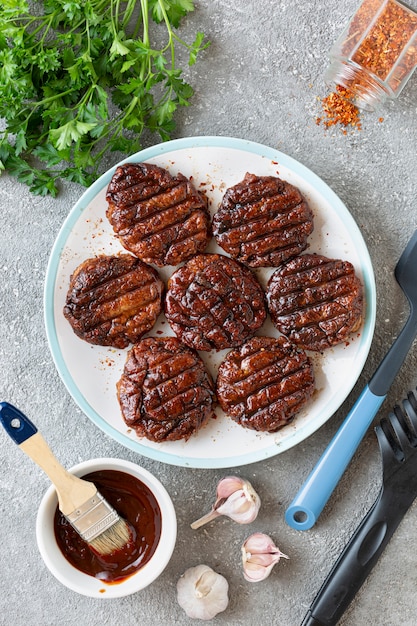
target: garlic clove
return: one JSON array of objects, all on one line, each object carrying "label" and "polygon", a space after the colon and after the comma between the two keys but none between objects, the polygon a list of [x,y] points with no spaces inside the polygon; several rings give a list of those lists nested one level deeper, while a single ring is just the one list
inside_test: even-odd
[{"label": "garlic clove", "polygon": [[254,498],[242,489],[232,494],[225,502],[216,509],[219,514],[224,515],[241,524],[245,524],[250,523],[255,520],[258,514],[260,506],[260,500],[256,493]]},{"label": "garlic clove", "polygon": [[243,570],[244,578],[250,582],[258,582],[268,577],[274,565],[282,558],[290,558],[281,552],[268,535],[261,533],[255,533],[247,538],[242,547],[242,552]]},{"label": "garlic clove", "polygon": [[209,620],[227,608],[229,600],[228,595],[228,582],[222,575],[217,573],[208,566],[203,564],[187,569],[177,582],[177,599],[179,604],[190,618],[205,620]]},{"label": "garlic clove", "polygon": [[260,498],[249,481],[233,476],[229,476],[220,480],[217,486],[216,501],[210,512],[191,524],[192,529],[196,529],[221,515],[225,515],[238,523],[244,524],[251,523],[257,517],[261,503]]},{"label": "garlic clove", "polygon": [[275,564],[280,559],[272,559],[268,556],[263,559],[256,558],[252,558],[244,562],[243,573],[246,580],[250,582],[258,582],[263,580],[267,578],[272,570],[272,569]]},{"label": "garlic clove", "polygon": [[237,491],[243,488],[243,484],[248,481],[235,476],[227,476],[220,480],[217,486],[217,500],[227,498]]}]

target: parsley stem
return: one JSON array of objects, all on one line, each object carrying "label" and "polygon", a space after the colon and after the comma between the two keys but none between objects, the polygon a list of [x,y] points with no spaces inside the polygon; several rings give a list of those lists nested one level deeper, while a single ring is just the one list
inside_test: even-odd
[{"label": "parsley stem", "polygon": [[149,19],[148,14],[149,16],[148,1],[146,0],[141,0],[141,8],[143,24],[143,35],[142,40],[145,46],[149,48]]},{"label": "parsley stem", "polygon": [[123,15],[122,25],[123,29],[127,29],[126,28],[130,23],[136,4],[136,0],[128,0],[127,5],[124,11],[124,17]]},{"label": "parsley stem", "polygon": [[33,111],[37,108],[41,107],[63,97],[64,96],[70,94],[74,91],[74,90],[73,86],[65,91],[47,97],[42,99],[42,100],[35,102],[29,102],[28,104],[33,106]]},{"label": "parsley stem", "polygon": [[169,48],[171,52],[171,67],[174,68],[175,66],[175,51],[173,43],[173,33],[170,22],[165,9],[164,2],[160,0],[157,1],[160,7],[168,33],[169,38],[168,40],[167,49]]}]

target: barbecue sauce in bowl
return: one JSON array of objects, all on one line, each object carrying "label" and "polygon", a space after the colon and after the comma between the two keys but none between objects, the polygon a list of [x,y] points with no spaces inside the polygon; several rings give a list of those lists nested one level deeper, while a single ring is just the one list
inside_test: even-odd
[{"label": "barbecue sauce in bowl", "polygon": [[101,555],[92,550],[90,546],[83,540],[57,508],[54,517],[54,530],[57,543],[64,556],[75,568],[108,584],[120,582],[132,575],[148,563],[155,551],[159,542],[161,534],[161,511],[157,501],[151,490],[139,479],[127,473],[115,470],[100,470],[88,474],[82,478],[92,481],[103,496],[127,522],[131,531],[131,539],[123,548],[108,555]]}]

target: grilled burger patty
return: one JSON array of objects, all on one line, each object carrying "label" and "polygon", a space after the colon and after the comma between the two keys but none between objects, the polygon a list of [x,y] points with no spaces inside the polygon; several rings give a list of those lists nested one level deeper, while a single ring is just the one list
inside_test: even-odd
[{"label": "grilled burger patty", "polygon": [[205,249],[211,237],[210,215],[205,197],[195,189],[189,180],[180,173],[175,178],[165,169],[149,163],[126,163],[117,168],[108,187],[106,197],[108,204],[106,215],[123,246],[145,262],[154,264],[160,267],[166,265],[176,265],[182,262]]},{"label": "grilled burger patty", "polygon": [[264,176],[260,177],[247,173],[242,181],[227,190],[213,219],[213,233],[218,245],[236,259],[252,267],[278,266],[283,262],[301,253],[307,246],[307,238],[313,230],[313,214],[308,204],[298,189],[289,183],[273,176]]},{"label": "grilled burger patty", "polygon": [[241,346],[229,352],[219,368],[216,386],[218,400],[225,413],[238,423],[244,427],[258,431],[275,432],[290,422],[311,397],[315,386],[313,368],[307,355],[282,335],[277,338],[265,337],[254,337]]},{"label": "grilled burger patty", "polygon": [[172,274],[169,280],[165,304],[165,314],[176,335],[187,345],[198,350],[208,351],[212,349],[218,350],[239,345],[254,333],[263,323],[266,317],[266,309],[264,292],[257,280],[250,270],[231,258],[216,254],[202,254],[194,257]]},{"label": "grilled burger patty", "polygon": [[88,259],[79,265],[71,277],[63,312],[76,334],[82,339],[93,344],[123,348],[137,341],[141,336],[152,328],[162,308],[162,297],[164,285],[156,270],[129,253],[116,256],[100,256]]},{"label": "grilled burger patty", "polygon": [[350,262],[336,259],[331,259],[315,254],[305,254],[290,260],[273,273],[268,283],[267,300],[272,321],[278,330],[299,346],[309,350],[320,351],[346,340],[349,334],[358,330],[362,322],[364,297],[362,285],[355,273],[354,267]]},{"label": "grilled burger patty", "polygon": [[122,376],[117,385],[117,395],[125,423],[134,429],[139,436],[157,442],[172,440],[187,439],[213,416],[213,404],[215,396],[214,383],[203,362],[197,352],[183,345],[176,337],[148,338],[141,340],[131,348],[128,354]]}]

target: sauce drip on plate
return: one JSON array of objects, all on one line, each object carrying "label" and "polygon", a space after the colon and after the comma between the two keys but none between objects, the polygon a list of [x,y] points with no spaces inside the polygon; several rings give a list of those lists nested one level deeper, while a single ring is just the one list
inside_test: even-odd
[{"label": "sauce drip on plate", "polygon": [[105,556],[96,553],[89,546],[78,534],[57,508],[55,513],[54,524],[55,538],[62,553],[69,562],[79,570],[110,584],[120,582],[133,574],[143,567],[150,559],[156,550],[161,534],[161,512],[155,497],[148,487],[137,478],[121,471],[113,470],[99,470],[82,477],[93,482],[103,496],[128,523],[132,534],[131,539],[123,548]]}]

